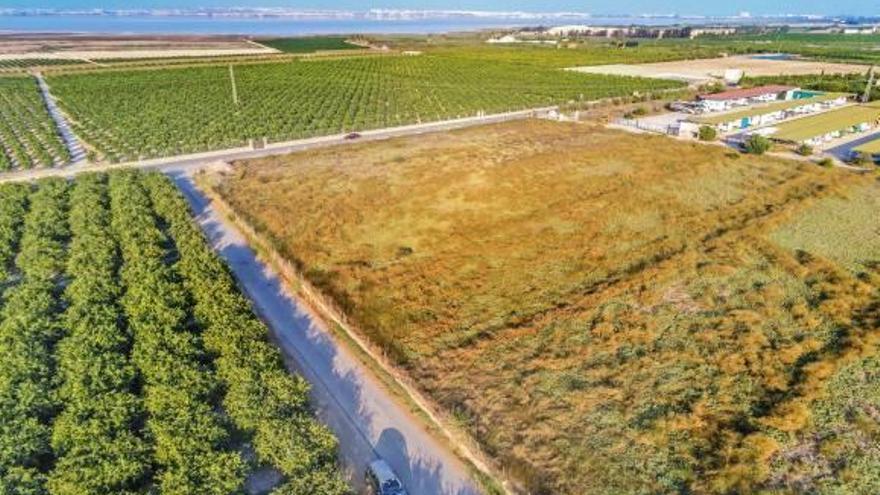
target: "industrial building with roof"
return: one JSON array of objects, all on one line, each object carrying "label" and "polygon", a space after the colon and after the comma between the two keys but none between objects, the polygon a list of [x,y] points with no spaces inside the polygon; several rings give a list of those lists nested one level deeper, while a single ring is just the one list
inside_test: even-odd
[{"label": "industrial building with roof", "polygon": [[718,112],[759,103],[767,103],[775,101],[796,99],[801,89],[793,86],[775,85],[768,85],[751,88],[730,90],[717,93],[698,95],[698,104],[700,109],[705,112]]},{"label": "industrial building with roof", "polygon": [[848,95],[843,93],[816,93],[809,97],[783,101],[778,101],[720,114],[694,116],[688,119],[693,123],[715,127],[721,134],[774,124],[785,120],[828,110],[842,106],[846,104]]}]

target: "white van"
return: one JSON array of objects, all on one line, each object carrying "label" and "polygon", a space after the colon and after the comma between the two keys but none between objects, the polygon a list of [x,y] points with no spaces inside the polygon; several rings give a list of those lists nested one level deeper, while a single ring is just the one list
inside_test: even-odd
[{"label": "white van", "polygon": [[367,487],[367,492],[371,495],[408,495],[402,483],[387,463],[383,460],[379,459],[374,461],[369,464],[365,472],[365,480]]}]

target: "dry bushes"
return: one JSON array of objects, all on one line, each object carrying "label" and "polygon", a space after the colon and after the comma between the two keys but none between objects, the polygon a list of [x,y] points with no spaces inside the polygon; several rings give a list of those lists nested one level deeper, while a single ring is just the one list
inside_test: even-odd
[{"label": "dry bushes", "polygon": [[591,127],[532,121],[244,162],[218,186],[220,193],[338,302],[370,337],[393,352],[431,396],[462,418],[487,451],[540,493],[748,492],[780,478],[775,455],[810,424],[814,404],[824,396],[827,382],[858,355],[872,351],[872,325],[856,317],[877,301],[876,284],[868,273],[860,277],[816,255],[786,250],[767,240],[766,231],[798,218],[812,200],[864,187],[867,179],[767,157],[732,157],[719,149]]}]

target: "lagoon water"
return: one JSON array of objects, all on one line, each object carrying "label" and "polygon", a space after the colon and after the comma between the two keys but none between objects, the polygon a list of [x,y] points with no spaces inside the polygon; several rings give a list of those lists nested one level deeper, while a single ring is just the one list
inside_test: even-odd
[{"label": "lagoon water", "polygon": [[[388,20],[367,18],[335,19],[307,19],[286,17],[174,16],[134,15],[117,16],[109,15],[0,15],[0,32],[131,34],[231,34],[277,36],[329,34],[377,33],[398,34],[425,34],[523,26],[574,24],[613,25],[664,25],[688,21],[666,18],[598,17],[586,19],[535,18],[521,19],[506,17],[455,17],[420,19]],[[712,22],[708,19],[701,22]]]}]

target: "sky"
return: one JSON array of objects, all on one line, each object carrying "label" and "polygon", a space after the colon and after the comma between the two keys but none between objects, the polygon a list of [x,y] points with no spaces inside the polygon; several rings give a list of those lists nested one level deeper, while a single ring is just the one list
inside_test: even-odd
[{"label": "sky", "polygon": [[284,7],[300,9],[365,10],[376,8],[430,10],[477,10],[547,12],[571,11],[598,14],[664,14],[705,15],[735,15],[746,11],[754,15],[795,14],[844,15],[863,15],[880,16],[880,2],[873,0],[737,0],[716,1],[696,0],[450,0],[383,0],[375,1],[353,0],[217,0],[213,1],[203,0],[0,0],[0,8],[46,8],[69,9],[92,8],[123,9],[154,8],[239,7]]}]

